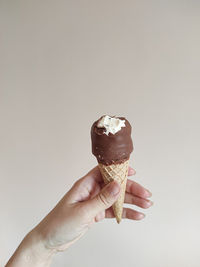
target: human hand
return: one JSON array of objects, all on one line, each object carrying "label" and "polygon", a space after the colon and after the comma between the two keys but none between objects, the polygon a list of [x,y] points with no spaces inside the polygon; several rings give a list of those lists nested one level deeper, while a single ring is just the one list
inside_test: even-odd
[{"label": "human hand", "polygon": [[[114,218],[114,214],[111,205],[118,199],[120,192],[120,187],[118,183],[114,181],[105,186],[98,167],[96,167],[83,177],[84,178],[79,179],[54,208],[23,240],[19,247],[6,266],[8,267],[13,266],[19,267],[28,266],[49,266],[53,255],[58,251],[63,251],[85,234],[90,227],[96,222],[103,220],[105,218]],[[153,203],[147,198],[151,197],[151,193],[146,189],[137,183],[128,179],[127,182],[125,198],[125,203],[132,204],[144,208],[150,207]],[[128,208],[123,208],[123,213],[122,217],[133,220],[140,220],[144,218],[144,214],[135,210]],[[135,171],[129,167],[128,176],[134,175]]]},{"label": "human hand", "polygon": [[[120,187],[118,183],[114,181],[106,186],[105,187],[98,167],[95,167],[86,175],[75,183],[71,189],[61,200],[57,205],[44,219],[35,229],[41,235],[46,247],[51,250],[62,251],[66,249],[77,240],[96,222],[100,221],[105,218],[114,218],[113,210],[111,206],[116,201],[119,196],[120,191]],[[146,198],[151,197],[151,194],[148,190],[135,182],[128,179],[126,188],[125,203],[133,204],[142,208],[147,208],[151,206],[152,202]],[[123,218],[134,220],[139,220],[144,218],[144,214],[129,208],[123,208]],[[134,175],[135,171],[129,167],[128,175]]]}]

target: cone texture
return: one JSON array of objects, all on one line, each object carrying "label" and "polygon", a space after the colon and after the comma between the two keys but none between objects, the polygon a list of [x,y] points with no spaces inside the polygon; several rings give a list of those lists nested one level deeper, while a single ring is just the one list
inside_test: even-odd
[{"label": "cone texture", "polygon": [[129,160],[128,160],[120,164],[105,165],[100,163],[99,164],[99,168],[103,178],[105,184],[107,184],[115,180],[120,184],[121,188],[120,196],[119,197],[117,201],[112,206],[114,214],[118,223],[120,223],[120,222],[122,218],[123,206],[125,195],[127,179],[128,172]]}]

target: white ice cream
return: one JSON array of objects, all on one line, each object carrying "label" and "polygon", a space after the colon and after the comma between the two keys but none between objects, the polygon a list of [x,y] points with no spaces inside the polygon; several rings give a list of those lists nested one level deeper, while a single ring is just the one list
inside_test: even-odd
[{"label": "white ice cream", "polygon": [[125,127],[125,120],[122,120],[118,118],[112,117],[105,115],[105,117],[104,115],[98,123],[97,126],[99,128],[104,128],[107,130],[104,132],[107,136],[110,133],[114,134],[121,130],[122,127]]}]

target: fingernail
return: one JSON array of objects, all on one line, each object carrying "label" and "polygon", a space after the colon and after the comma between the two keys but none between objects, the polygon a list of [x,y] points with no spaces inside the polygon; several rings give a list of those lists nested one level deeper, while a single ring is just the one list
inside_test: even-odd
[{"label": "fingernail", "polygon": [[141,213],[138,215],[138,219],[140,220],[144,218],[145,218],[145,214]]},{"label": "fingernail", "polygon": [[146,202],[147,208],[153,205],[153,202],[149,200]]},{"label": "fingernail", "polygon": [[152,195],[152,193],[148,190],[146,188],[146,193],[147,197],[151,197]]},{"label": "fingernail", "polygon": [[115,182],[111,182],[108,186],[107,191],[111,196],[115,196],[119,194],[120,190],[120,187],[118,183],[114,181]]},{"label": "fingernail", "polygon": [[129,167],[129,175],[135,175],[136,173],[136,171],[131,167]]}]

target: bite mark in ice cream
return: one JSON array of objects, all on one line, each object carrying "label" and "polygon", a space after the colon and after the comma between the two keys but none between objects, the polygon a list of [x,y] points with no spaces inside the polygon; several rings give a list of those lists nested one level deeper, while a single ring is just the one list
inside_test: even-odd
[{"label": "bite mark in ice cream", "polygon": [[101,118],[98,122],[97,125],[98,128],[104,128],[106,129],[104,133],[104,134],[108,135],[110,133],[114,134],[121,130],[122,127],[125,127],[125,120],[122,120],[116,117],[111,117],[107,115],[106,115],[102,117]]}]

